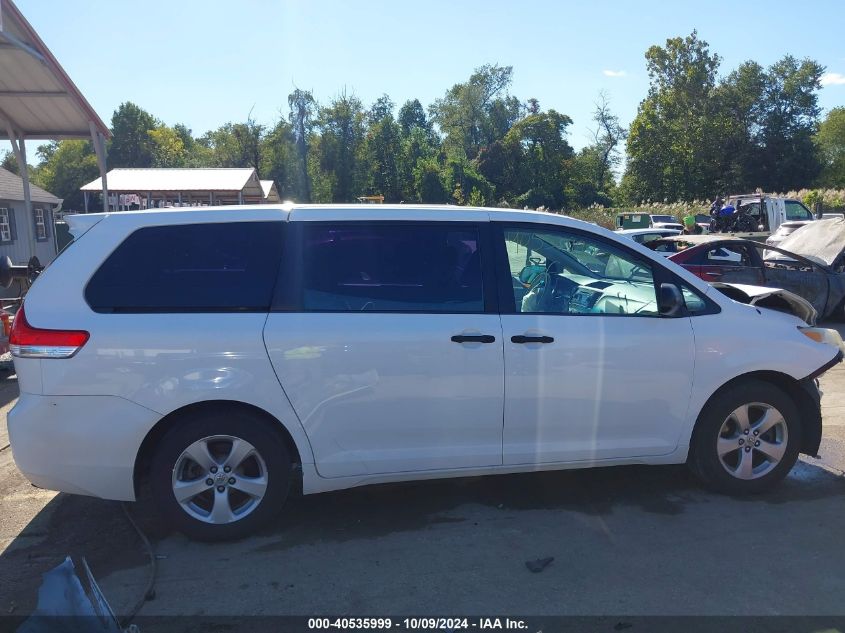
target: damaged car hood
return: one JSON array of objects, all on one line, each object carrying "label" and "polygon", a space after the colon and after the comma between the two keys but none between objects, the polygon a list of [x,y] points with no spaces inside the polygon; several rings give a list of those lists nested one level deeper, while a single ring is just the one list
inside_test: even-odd
[{"label": "damaged car hood", "polygon": [[777,246],[782,249],[795,253],[815,262],[830,266],[834,263],[845,248],[845,217],[813,221],[800,228],[782,240]]},{"label": "damaged car hood", "polygon": [[795,315],[810,325],[815,325],[818,313],[810,302],[794,293],[786,290],[759,286],[721,282],[717,282],[709,284],[728,297],[738,302],[788,313]]}]

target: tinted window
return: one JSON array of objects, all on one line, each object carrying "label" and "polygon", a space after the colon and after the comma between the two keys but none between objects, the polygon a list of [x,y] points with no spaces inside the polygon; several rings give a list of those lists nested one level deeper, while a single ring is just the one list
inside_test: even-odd
[{"label": "tinted window", "polygon": [[281,222],[239,222],[150,227],[135,231],[111,254],[93,276],[86,289],[86,300],[96,312],[173,312],[263,311],[269,309],[281,254],[283,226]]},{"label": "tinted window", "polygon": [[417,224],[397,225],[333,225],[306,223],[304,227],[303,309],[311,311],[412,311],[435,312],[483,312],[482,283],[478,234],[476,229],[453,226]]}]

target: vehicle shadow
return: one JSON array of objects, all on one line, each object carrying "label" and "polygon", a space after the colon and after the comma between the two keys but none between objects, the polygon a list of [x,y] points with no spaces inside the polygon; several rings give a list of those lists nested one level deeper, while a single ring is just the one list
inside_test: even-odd
[{"label": "vehicle shadow", "polygon": [[[600,518],[631,509],[668,518],[684,513],[690,506],[724,502],[727,498],[704,490],[684,466],[633,466],[438,480],[371,486],[291,499],[276,521],[253,537],[256,552],[281,550],[305,544],[353,542],[403,532],[431,529],[443,524],[465,524],[469,530],[503,512],[518,519],[524,513],[540,511],[565,511]],[[34,606],[41,575],[62,561],[66,555],[87,559],[96,577],[146,564],[146,551],[118,503],[60,493],[25,527],[0,557],[0,608],[8,609],[10,603],[17,614],[29,612]],[[845,497],[845,478],[802,459],[787,479],[773,492],[733,502],[755,504],[785,504]],[[154,543],[171,537],[171,530],[158,518],[153,500],[147,495],[128,507],[134,519]],[[243,547],[243,545],[214,544],[216,548]]]}]

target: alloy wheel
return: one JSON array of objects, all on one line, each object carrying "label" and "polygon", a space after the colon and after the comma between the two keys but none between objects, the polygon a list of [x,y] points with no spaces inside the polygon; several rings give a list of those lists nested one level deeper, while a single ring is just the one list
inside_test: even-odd
[{"label": "alloy wheel", "polygon": [[184,450],[177,460],[172,473],[172,489],[175,498],[185,512],[195,519],[212,524],[226,524],[238,521],[249,514],[259,506],[267,490],[268,482],[267,467],[259,452],[252,444],[238,437],[226,435],[216,435],[203,438],[194,442]]},{"label": "alloy wheel", "polygon": [[773,470],[782,460],[787,450],[788,436],[787,424],[782,414],[774,407],[768,404],[755,402],[744,404],[734,410],[723,422],[716,443],[717,454],[724,469],[730,474],[738,479],[749,480],[758,479]]}]

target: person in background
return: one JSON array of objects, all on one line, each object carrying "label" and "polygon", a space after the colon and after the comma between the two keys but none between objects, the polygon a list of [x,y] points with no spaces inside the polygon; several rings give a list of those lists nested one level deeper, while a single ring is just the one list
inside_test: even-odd
[{"label": "person in background", "polygon": [[682,232],[684,235],[701,234],[703,233],[703,228],[696,223],[695,216],[691,215],[683,216],[683,223],[684,227]]}]

